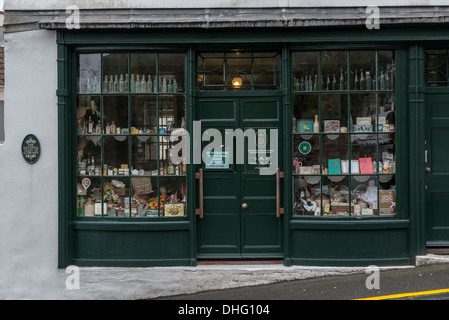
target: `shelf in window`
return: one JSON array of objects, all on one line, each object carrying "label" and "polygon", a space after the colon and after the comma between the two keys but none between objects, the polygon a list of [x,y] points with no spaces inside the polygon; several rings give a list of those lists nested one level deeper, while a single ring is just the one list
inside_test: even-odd
[{"label": "shelf in window", "polygon": [[292,173],[292,176],[325,176],[323,177],[330,176],[372,176],[374,175],[381,176],[396,175],[396,172],[392,173],[363,173],[365,174],[359,173],[354,173],[348,174],[350,173],[340,174],[326,174],[322,173],[310,174],[300,174]]},{"label": "shelf in window", "polygon": [[350,93],[350,94],[355,93],[395,93],[395,90],[354,90],[350,89],[352,90],[327,90],[307,91],[292,91],[292,94],[309,94],[326,93],[330,93],[334,94],[343,93],[347,94]]},{"label": "shelf in window", "polygon": [[303,132],[292,132],[292,135],[347,135],[349,134],[354,135],[358,135],[377,134],[394,134],[397,132],[395,131],[387,131],[385,132],[339,132],[335,133],[325,132],[309,132],[311,133]]}]

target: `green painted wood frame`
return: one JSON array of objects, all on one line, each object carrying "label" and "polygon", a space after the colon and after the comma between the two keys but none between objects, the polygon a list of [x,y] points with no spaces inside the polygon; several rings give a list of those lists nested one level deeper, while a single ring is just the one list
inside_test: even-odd
[{"label": "green painted wood frame", "polygon": [[[383,27],[379,30],[370,31],[362,28],[340,28],[279,30],[239,30],[238,35],[230,29],[217,31],[204,30],[200,33],[188,30],[146,31],[136,30],[130,31],[58,31],[57,41],[58,61],[58,84],[59,170],[59,254],[58,265],[62,268],[73,262],[73,233],[75,229],[100,229],[105,227],[97,224],[75,222],[70,208],[75,208],[73,201],[73,177],[71,172],[75,158],[70,150],[75,130],[70,124],[73,116],[70,111],[73,104],[73,53],[76,48],[105,51],[114,49],[135,50],[151,48],[160,49],[185,46],[188,52],[187,59],[188,80],[191,88],[187,93],[186,110],[194,108],[195,95],[195,50],[228,48],[249,45],[253,48],[266,49],[270,47],[282,48],[282,75],[283,87],[281,91],[285,110],[290,110],[291,106],[291,52],[299,50],[347,49],[396,49],[398,88],[397,94],[400,129],[398,145],[399,153],[398,175],[400,186],[398,198],[399,205],[397,217],[392,219],[366,219],[362,221],[318,219],[292,219],[291,201],[292,187],[287,178],[283,180],[286,199],[284,244],[285,252],[284,265],[313,263],[347,265],[369,262],[412,264],[416,255],[425,253],[425,240],[423,215],[425,205],[422,193],[423,187],[423,117],[424,103],[422,94],[424,90],[423,44],[429,41],[449,41],[449,28],[437,26],[415,28],[412,33],[408,27],[397,28]],[[329,230],[333,231],[366,230],[400,230],[401,237],[406,237],[407,252],[402,252],[400,256],[384,259],[371,259],[367,256],[359,262],[350,260],[323,261],[311,259],[305,261],[292,255],[293,230]],[[187,220],[165,225],[125,224],[119,227],[125,230],[183,229],[189,232],[188,264],[196,266],[195,213],[189,212]],[[286,146],[291,146],[291,135],[288,130],[291,120],[290,116],[284,118],[284,139]],[[290,150],[284,157],[285,176],[291,177]],[[193,170],[189,169],[188,188],[194,191],[196,184],[193,178]],[[191,191],[189,203],[195,203],[195,196]]]}]

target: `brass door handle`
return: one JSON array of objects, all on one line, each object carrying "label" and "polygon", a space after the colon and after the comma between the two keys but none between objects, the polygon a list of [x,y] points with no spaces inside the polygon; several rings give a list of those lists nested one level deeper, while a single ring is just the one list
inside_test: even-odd
[{"label": "brass door handle", "polygon": [[196,209],[196,215],[199,215],[200,219],[202,219],[204,215],[203,206],[203,170],[204,169],[200,168],[198,173],[195,174],[195,178],[199,180],[199,209]]},{"label": "brass door handle", "polygon": [[431,171],[430,167],[426,167],[425,170],[426,173],[430,173]]},{"label": "brass door handle", "polygon": [[247,203],[243,203],[242,206],[243,209],[247,209],[248,206]]},{"label": "brass door handle", "polygon": [[276,217],[279,218],[281,214],[284,214],[284,208],[281,208],[280,199],[280,178],[284,178],[284,172],[280,172],[280,171],[279,167],[276,172]]}]

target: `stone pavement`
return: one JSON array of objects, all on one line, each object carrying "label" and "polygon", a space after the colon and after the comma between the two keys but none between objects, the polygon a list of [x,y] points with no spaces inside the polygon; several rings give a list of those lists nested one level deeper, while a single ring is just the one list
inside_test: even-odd
[{"label": "stone pavement", "polygon": [[[329,276],[354,274],[367,272],[365,267],[314,267],[294,266],[286,267],[281,264],[270,264],[266,265],[200,265],[196,267],[164,267],[142,268],[80,268],[80,290],[63,290],[61,299],[115,299],[124,300],[149,299],[167,296],[196,293],[205,291],[267,284],[286,281],[306,279]],[[445,263],[449,263],[449,255],[427,255],[417,257],[417,266]],[[380,267],[380,270],[387,270],[405,268],[414,268],[414,266],[393,266],[391,267]],[[68,278],[65,274],[63,279]]]}]

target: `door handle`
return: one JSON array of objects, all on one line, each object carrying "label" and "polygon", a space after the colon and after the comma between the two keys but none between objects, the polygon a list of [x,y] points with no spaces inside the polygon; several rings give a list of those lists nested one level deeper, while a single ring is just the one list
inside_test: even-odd
[{"label": "door handle", "polygon": [[203,206],[203,170],[204,169],[200,168],[198,173],[195,174],[195,178],[199,180],[199,209],[196,209],[196,215],[198,215],[200,219],[203,219],[204,215]]},{"label": "door handle", "polygon": [[278,168],[276,172],[276,217],[279,218],[281,214],[284,214],[284,208],[281,208],[280,199],[280,179],[283,178],[284,178],[284,172],[281,172],[279,168]]},{"label": "door handle", "polygon": [[430,167],[426,167],[425,170],[426,173],[430,173],[431,171]]},{"label": "door handle", "polygon": [[247,209],[248,206],[247,203],[243,203],[242,206],[243,209]]}]

